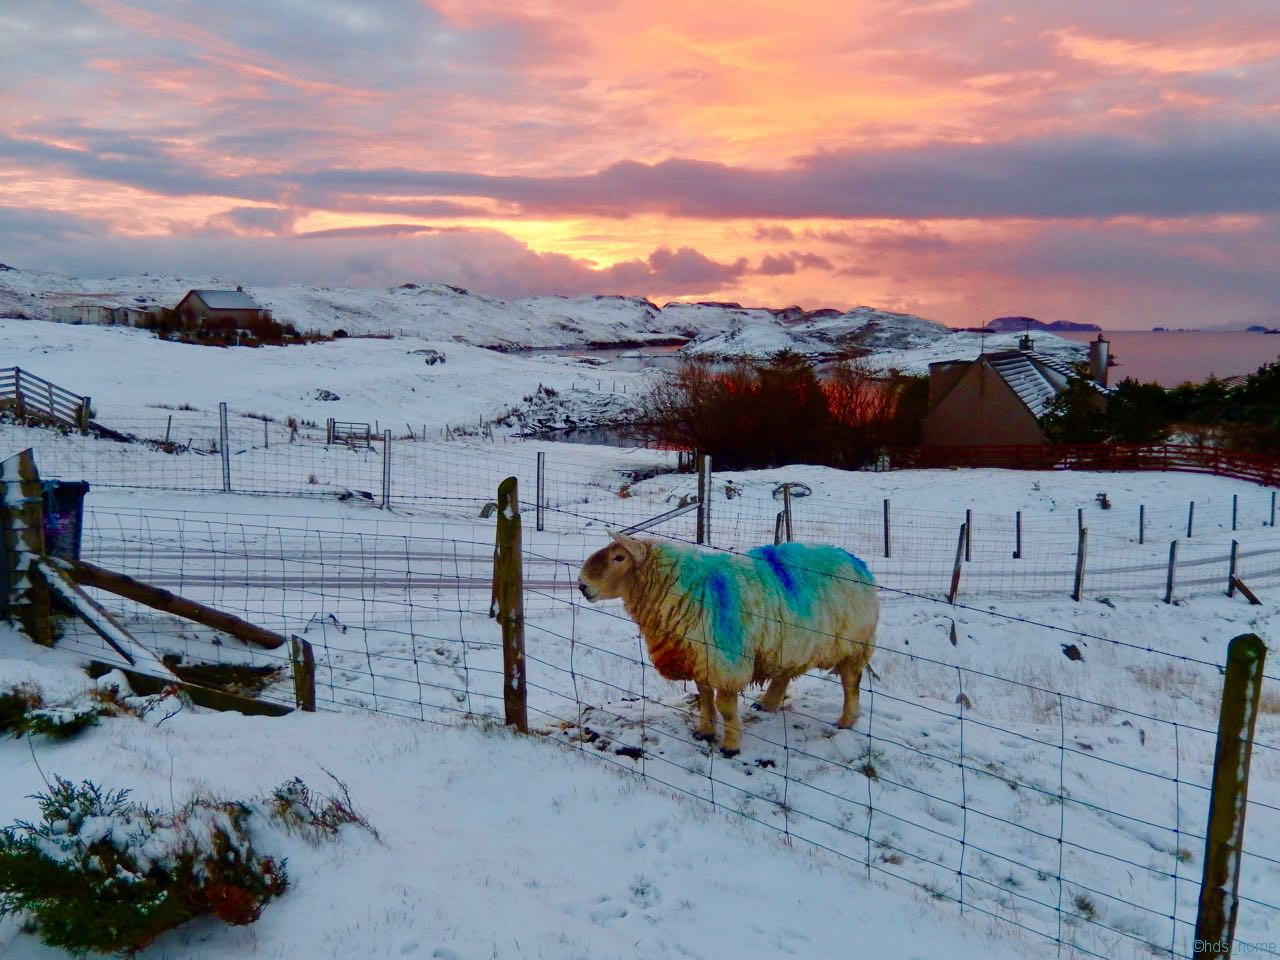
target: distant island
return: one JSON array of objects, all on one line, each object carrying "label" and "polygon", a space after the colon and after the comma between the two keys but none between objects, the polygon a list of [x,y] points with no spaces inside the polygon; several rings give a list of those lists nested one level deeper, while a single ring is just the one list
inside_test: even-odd
[{"label": "distant island", "polygon": [[1056,332],[1068,331],[1077,332],[1084,332],[1101,331],[1101,327],[1096,324],[1057,320],[1047,324],[1034,318],[1019,316],[1009,316],[996,318],[988,322],[984,330],[991,332],[1021,332],[1029,330]]}]

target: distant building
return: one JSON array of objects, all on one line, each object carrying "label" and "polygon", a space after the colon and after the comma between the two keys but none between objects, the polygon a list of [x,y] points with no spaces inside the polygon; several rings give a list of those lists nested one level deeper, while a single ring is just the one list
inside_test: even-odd
[{"label": "distant building", "polygon": [[[975,360],[941,361],[930,365],[928,412],[923,420],[922,441],[930,446],[955,446],[1041,444],[1047,442],[1038,418],[1044,414],[1053,398],[1066,389],[1069,380],[1078,375],[1070,364],[1036,353],[1030,336],[1023,337],[1018,350],[984,353]],[[1106,389],[1109,344],[1101,336],[1090,344],[1090,377],[1100,388],[1100,397]]]},{"label": "distant building", "polygon": [[240,286],[233,290],[190,290],[173,309],[172,316],[182,329],[230,330],[253,327],[265,320],[271,320],[270,311],[264,309]]}]

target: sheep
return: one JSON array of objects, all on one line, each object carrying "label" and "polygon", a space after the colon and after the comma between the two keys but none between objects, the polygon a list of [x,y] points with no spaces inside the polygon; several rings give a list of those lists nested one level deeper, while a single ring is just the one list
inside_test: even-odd
[{"label": "sheep", "polygon": [[638,625],[655,668],[666,679],[696,681],[700,711],[694,738],[715,742],[717,710],[724,724],[722,754],[734,757],[742,746],[737,697],[749,683],[770,682],[757,707],[770,712],[781,707],[790,680],[816,667],[841,675],[844,699],[837,727],[849,728],[857,721],[860,678],[872,655],[880,605],[873,578],[863,561],[837,547],[791,543],[759,547],[744,554],[715,553],[684,545],[610,532],[613,542],[587,559],[579,575],[579,590],[590,602],[621,598],[628,614]]}]

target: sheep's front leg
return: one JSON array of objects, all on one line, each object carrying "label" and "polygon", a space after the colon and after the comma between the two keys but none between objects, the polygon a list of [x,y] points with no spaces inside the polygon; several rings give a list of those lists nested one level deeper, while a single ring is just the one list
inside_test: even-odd
[{"label": "sheep's front leg", "polygon": [[697,681],[697,687],[699,698],[699,720],[694,736],[694,740],[714,741],[716,733],[715,700],[715,694],[713,688],[705,682]]},{"label": "sheep's front leg", "polygon": [[735,756],[740,752],[742,729],[738,714],[738,691],[715,690],[715,705],[722,719],[724,726],[724,736],[721,751],[724,756],[729,757]]},{"label": "sheep's front leg", "polygon": [[838,668],[842,683],[844,697],[842,712],[836,726],[842,728],[851,728],[857,720],[859,712],[859,703],[860,685],[863,668],[857,659],[851,658],[839,662]]}]

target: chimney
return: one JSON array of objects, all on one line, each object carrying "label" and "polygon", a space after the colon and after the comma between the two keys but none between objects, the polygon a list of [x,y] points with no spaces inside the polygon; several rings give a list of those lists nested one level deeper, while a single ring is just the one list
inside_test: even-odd
[{"label": "chimney", "polygon": [[1029,352],[1033,351],[1034,345],[1034,340],[1029,333],[1025,333],[1019,340],[1018,345],[1018,350],[1025,352]]},{"label": "chimney", "polygon": [[1107,386],[1109,360],[1109,343],[1100,332],[1097,339],[1089,343],[1089,372],[1090,378],[1103,387]]}]

